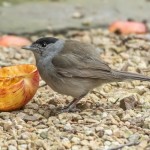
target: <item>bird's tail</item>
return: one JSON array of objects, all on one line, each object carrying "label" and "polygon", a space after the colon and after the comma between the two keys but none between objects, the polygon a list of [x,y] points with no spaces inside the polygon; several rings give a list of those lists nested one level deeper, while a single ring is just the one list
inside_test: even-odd
[{"label": "bird's tail", "polygon": [[139,74],[133,73],[122,71],[113,70],[112,73],[113,74],[115,79],[122,81],[123,80],[135,80],[146,81],[150,81],[150,77]]}]

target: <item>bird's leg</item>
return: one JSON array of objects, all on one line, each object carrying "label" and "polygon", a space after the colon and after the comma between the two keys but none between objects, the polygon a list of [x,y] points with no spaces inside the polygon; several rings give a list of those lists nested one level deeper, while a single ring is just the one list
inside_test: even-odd
[{"label": "bird's leg", "polygon": [[74,100],[72,101],[66,106],[60,111],[62,112],[68,112],[72,110],[75,110],[76,108],[76,104],[86,95],[82,96],[78,98],[74,98]]}]

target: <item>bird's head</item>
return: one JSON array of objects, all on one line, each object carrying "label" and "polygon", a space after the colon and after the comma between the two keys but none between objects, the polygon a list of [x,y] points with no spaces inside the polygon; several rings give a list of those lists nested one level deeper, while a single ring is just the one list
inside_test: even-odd
[{"label": "bird's head", "polygon": [[47,49],[49,46],[55,44],[56,41],[57,43],[58,39],[57,38],[51,37],[44,37],[46,38],[41,38],[34,42],[29,46],[25,46],[21,48],[32,51],[34,54],[42,55]]}]

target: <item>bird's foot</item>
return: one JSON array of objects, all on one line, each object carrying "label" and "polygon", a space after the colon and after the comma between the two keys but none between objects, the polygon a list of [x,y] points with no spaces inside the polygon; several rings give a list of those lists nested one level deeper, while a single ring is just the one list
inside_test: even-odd
[{"label": "bird's foot", "polygon": [[81,98],[76,99],[76,98],[65,107],[60,110],[60,113],[69,112],[74,112],[79,111],[81,110],[76,108],[76,104],[78,103]]},{"label": "bird's foot", "polygon": [[60,113],[71,112],[76,112],[81,110],[75,107],[77,106],[71,107],[67,106],[63,108],[60,110]]}]

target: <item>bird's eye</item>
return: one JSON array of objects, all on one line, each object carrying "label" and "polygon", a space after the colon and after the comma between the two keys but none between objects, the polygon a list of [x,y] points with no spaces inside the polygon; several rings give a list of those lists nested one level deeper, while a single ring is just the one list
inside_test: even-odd
[{"label": "bird's eye", "polygon": [[44,42],[43,44],[42,42],[42,47],[46,47],[47,45],[48,44]]}]

